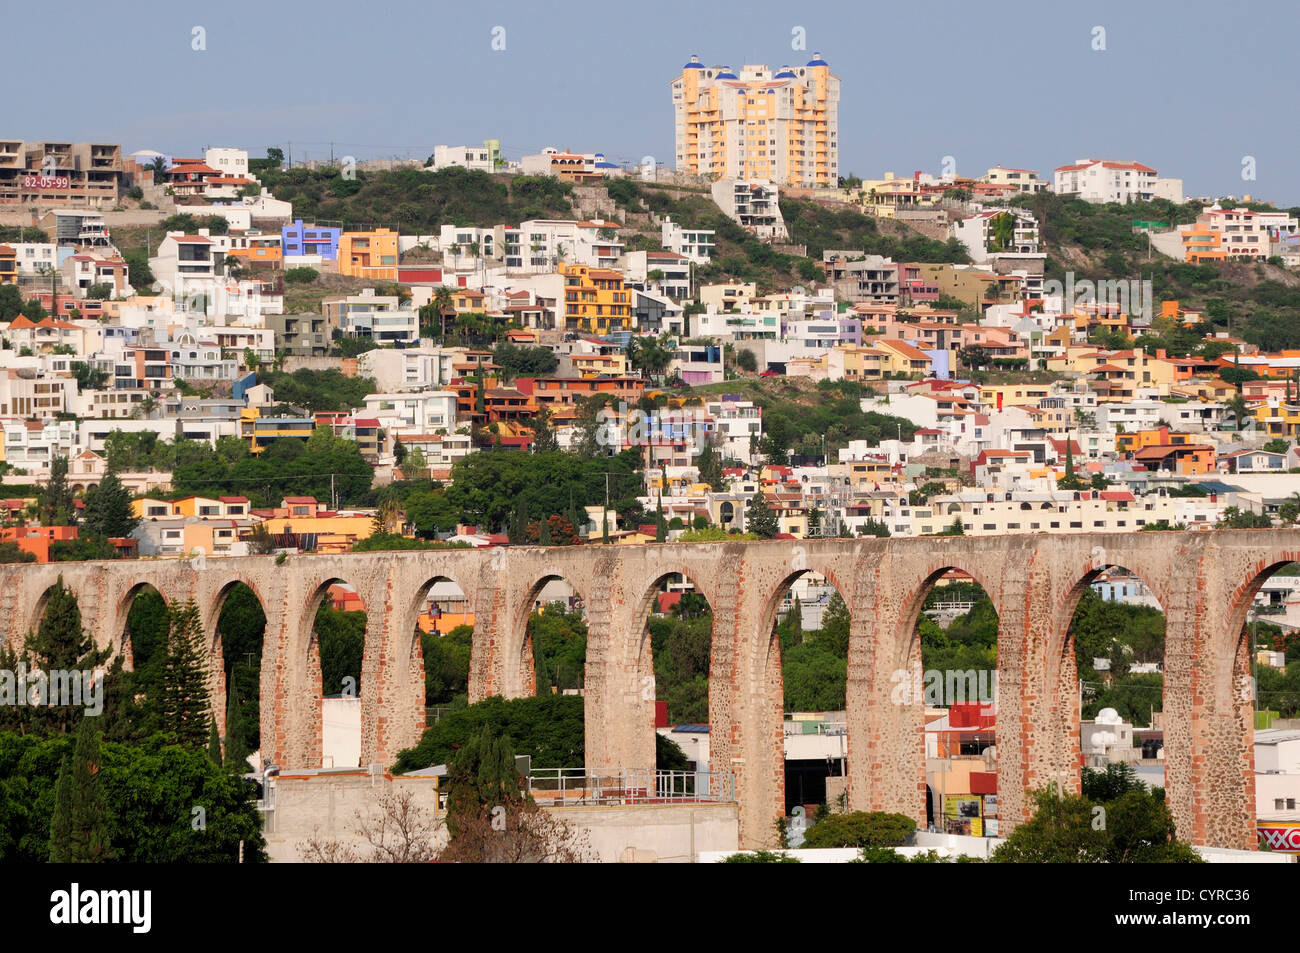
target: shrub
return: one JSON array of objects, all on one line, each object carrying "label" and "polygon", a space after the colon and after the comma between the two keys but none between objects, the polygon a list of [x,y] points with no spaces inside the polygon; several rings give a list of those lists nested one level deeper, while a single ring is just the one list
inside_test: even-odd
[{"label": "shrub", "polygon": [[314,282],[318,276],[318,272],[313,268],[306,266],[288,268],[283,275],[286,282],[298,284],[305,284]]},{"label": "shrub", "polygon": [[915,821],[906,815],[882,812],[854,812],[846,814],[835,814],[829,816],[809,829],[804,838],[803,846],[808,848],[865,847],[894,847],[903,845],[916,828]]}]

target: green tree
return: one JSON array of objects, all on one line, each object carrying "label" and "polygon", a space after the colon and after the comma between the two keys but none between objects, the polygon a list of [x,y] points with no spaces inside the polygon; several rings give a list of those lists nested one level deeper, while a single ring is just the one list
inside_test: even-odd
[{"label": "green tree", "polygon": [[129,537],[142,520],[132,514],[132,495],[123,485],[115,472],[110,470],[98,486],[93,487],[87,492],[82,522],[87,535],[115,538]]},{"label": "green tree", "polygon": [[454,840],[463,830],[467,822],[500,807],[516,805],[527,797],[521,792],[514,752],[508,736],[495,736],[488,724],[457,753],[448,770],[447,826]]},{"label": "green tree", "polygon": [[50,825],[49,844],[49,862],[54,863],[70,863],[69,848],[71,837],[71,814],[72,808],[71,785],[71,763],[69,758],[65,757],[61,764],[55,790],[55,803]]},{"label": "green tree", "polygon": [[232,684],[228,695],[224,759],[223,763],[227,770],[240,774],[248,770],[247,758],[250,753],[247,738],[244,707],[240,698],[238,685]]},{"label": "green tree", "polygon": [[323,695],[334,695],[351,692],[359,694],[361,687],[361,675],[365,643],[366,615],[365,611],[340,611],[327,604],[322,604],[316,614],[314,631],[318,641]]},{"label": "green tree", "polygon": [[1082,795],[1061,795],[1051,788],[1034,792],[1032,796],[1037,807],[1034,818],[1016,828],[992,856],[993,862],[1036,863],[1196,863],[1202,860],[1191,846],[1178,840],[1162,789],[1152,792],[1142,788],[1129,788],[1113,800],[1099,804]]},{"label": "green tree", "polygon": [[68,460],[66,456],[61,455],[55,457],[51,463],[50,477],[39,492],[37,506],[38,516],[43,526],[69,526],[75,523],[75,504],[74,495],[67,482]]},{"label": "green tree", "polygon": [[203,627],[198,607],[192,598],[183,603],[174,603],[168,607],[168,630],[153,708],[160,731],[173,743],[201,751],[207,743],[210,718],[210,700],[208,690]]},{"label": "green tree", "polygon": [[[1007,249],[1013,243],[1016,221],[1016,217],[1009,212],[1003,212],[993,217],[989,224],[990,236],[988,251],[999,251]],[[996,287],[994,294],[996,298]]]},{"label": "green tree", "polygon": [[479,736],[485,726],[490,726],[493,737],[509,737],[516,753],[530,756],[533,768],[552,768],[571,767],[584,764],[584,705],[582,696],[547,694],[533,697],[509,700],[494,696],[445,715],[426,730],[416,746],[400,752],[393,769],[395,773],[403,773],[439,764],[449,764],[472,737]]},{"label": "green tree", "polygon": [[750,500],[746,509],[746,529],[760,539],[772,539],[779,533],[779,518],[776,512],[771,509],[764,495],[760,489]]},{"label": "green tree", "polygon": [[805,834],[803,846],[807,848],[868,847],[891,847],[902,846],[915,830],[916,824],[912,818],[902,814],[882,812],[863,812],[859,811],[842,814],[830,814],[812,826]]},{"label": "green tree", "polygon": [[65,844],[51,845],[51,856],[58,852],[67,863],[100,862],[113,859],[115,853],[110,846],[109,804],[101,777],[101,758],[99,737],[92,718],[83,716],[76,731],[74,748],[71,758],[68,796],[69,802],[67,837]]},{"label": "green tree", "polygon": [[214,765],[221,765],[223,760],[220,735],[215,720],[211,720],[207,751],[208,756]]}]

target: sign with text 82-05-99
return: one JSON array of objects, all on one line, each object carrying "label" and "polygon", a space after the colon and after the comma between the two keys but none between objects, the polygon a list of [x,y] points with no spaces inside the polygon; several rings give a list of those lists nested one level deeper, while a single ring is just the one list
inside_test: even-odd
[{"label": "sign with text 82-05-99", "polygon": [[69,190],[71,184],[69,176],[63,175],[50,176],[37,174],[28,174],[23,177],[22,184],[23,189],[38,190]]}]

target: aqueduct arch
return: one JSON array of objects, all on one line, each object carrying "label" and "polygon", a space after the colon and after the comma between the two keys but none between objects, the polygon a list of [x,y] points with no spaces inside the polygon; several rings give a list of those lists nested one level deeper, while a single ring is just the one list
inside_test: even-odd
[{"label": "aqueduct arch", "polygon": [[147,582],[169,601],[196,599],[211,643],[224,591],[236,580],[252,586],[266,615],[261,677],[261,730],[264,755],[284,769],[319,765],[318,687],[310,684],[307,648],[317,595],[330,580],[345,579],[357,588],[368,614],[363,672],[363,763],[388,763],[417,740],[423,725],[422,683],[411,662],[413,621],[429,582],[440,577],[457,581],[475,615],[470,674],[470,699],[531,692],[519,662],[533,588],[546,577],[561,576],[582,592],[589,620],[586,698],[588,768],[607,771],[636,750],[628,731],[641,730],[639,708],[626,702],[635,644],[644,627],[645,595],[666,573],[687,573],[715,613],[710,673],[711,767],[734,773],[744,846],[771,846],[774,818],[782,811],[782,704],[772,666],[771,619],[773,600],[805,568],[826,576],[840,591],[851,617],[847,691],[850,807],[918,814],[924,802],[922,771],[913,769],[915,732],[890,698],[891,680],[931,575],[951,565],[970,573],[987,591],[999,614],[999,797],[1008,829],[1028,815],[1025,793],[1078,766],[1077,705],[1062,699],[1062,663],[1074,601],[1099,565],[1123,565],[1140,572],[1166,612],[1166,771],[1169,802],[1181,835],[1199,845],[1247,848],[1255,846],[1253,757],[1249,694],[1242,691],[1242,623],[1255,591],[1276,565],[1300,559],[1300,529],[1267,530],[789,541],[565,547],[291,556],[279,564],[271,557],[0,566],[0,638],[17,651],[59,575],[78,598],[84,624],[103,647],[122,629],[124,600],[134,587]]}]

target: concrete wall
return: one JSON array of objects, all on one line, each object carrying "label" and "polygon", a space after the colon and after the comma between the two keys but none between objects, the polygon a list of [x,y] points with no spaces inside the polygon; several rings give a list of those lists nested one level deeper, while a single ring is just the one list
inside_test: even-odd
[{"label": "concrete wall", "polygon": [[[353,771],[306,776],[285,775],[275,780],[274,802],[275,810],[264,815],[268,857],[274,862],[299,862],[302,858],[301,849],[313,838],[322,841],[335,841],[368,855],[370,846],[357,832],[358,816],[378,817],[380,794],[410,792],[416,805],[431,817],[438,812],[438,792],[436,779],[392,778],[383,775],[373,778],[367,773]],[[446,843],[444,830],[439,843]]]},{"label": "concrete wall", "polygon": [[923,823],[925,798],[921,701],[898,701],[896,674],[920,670],[914,623],[929,588],[949,567],[967,571],[986,589],[999,614],[998,789],[1004,834],[1031,813],[1029,792],[1054,781],[1079,790],[1079,700],[1068,625],[1081,593],[1107,565],[1124,566],[1138,574],[1166,610],[1165,761],[1168,799],[1181,836],[1195,844],[1254,848],[1254,781],[1249,666],[1243,629],[1246,612],[1264,579],[1284,562],[1300,560],[1300,528],[1255,531],[1005,536],[552,548],[514,547],[485,550],[291,556],[280,565],[271,557],[0,566],[0,635],[14,648],[38,624],[49,589],[60,576],[78,597],[85,625],[100,646],[122,652],[126,617],[134,591],[149,582],[168,600],[195,598],[210,636],[209,683],[215,699],[225,698],[217,617],[235,582],[251,585],[267,614],[261,678],[263,754],[284,768],[318,767],[322,760],[319,656],[311,623],[328,586],[339,580],[355,586],[368,610],[361,686],[361,764],[389,763],[424,731],[423,668],[414,624],[430,587],[443,578],[458,583],[477,619],[470,668],[470,698],[530,696],[536,687],[525,627],[536,597],[552,578],[565,577],[582,597],[590,620],[585,680],[587,769],[603,773],[654,769],[653,694],[642,691],[653,673],[645,622],[660,581],[685,572],[715,611],[709,686],[711,767],[734,775],[742,845],[769,846],[775,841],[774,819],[784,814],[783,699],[780,656],[771,633],[782,594],[807,570],[835,584],[850,610],[847,731],[849,808],[900,811]]},{"label": "concrete wall", "polygon": [[[267,853],[273,862],[300,862],[303,848],[311,841],[335,841],[368,856],[371,846],[358,831],[358,819],[381,817],[383,795],[409,792],[426,818],[440,817],[438,787],[434,779],[376,776],[356,771],[281,777],[275,781],[274,810],[266,815]],[[551,808],[552,812],[585,837],[592,858],[604,862],[693,862],[701,851],[735,851],[738,843],[738,807],[734,803]],[[439,846],[446,844],[446,829],[440,826],[433,840]]]},{"label": "concrete wall", "polygon": [[701,851],[735,851],[738,846],[738,814],[736,804],[685,804],[650,806],[569,807],[550,810],[574,828],[585,832],[590,849],[603,862],[694,862]]}]

